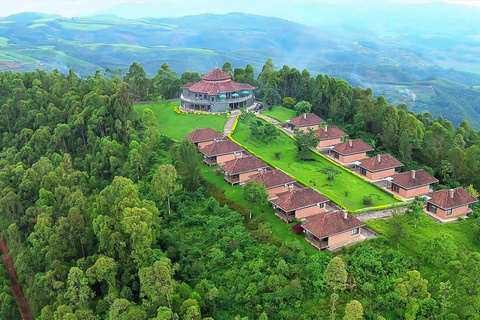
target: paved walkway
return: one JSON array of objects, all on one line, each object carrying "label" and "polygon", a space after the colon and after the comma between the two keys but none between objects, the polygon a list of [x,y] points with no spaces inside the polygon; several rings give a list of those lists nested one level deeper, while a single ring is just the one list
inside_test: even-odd
[{"label": "paved walkway", "polygon": [[241,111],[239,110],[236,110],[232,111],[230,116],[227,120],[224,126],[224,132],[223,130],[224,136],[227,136],[232,133],[232,129],[236,119],[241,113]]},{"label": "paved walkway", "polygon": [[282,126],[282,124],[277,120],[268,116],[262,114],[258,112],[256,112],[255,115],[260,118],[264,119],[272,123],[281,128]]},{"label": "paved walkway", "polygon": [[356,215],[354,216],[357,218],[361,221],[364,221],[376,219],[381,219],[389,217],[393,215],[394,210],[398,210],[396,211],[401,214],[405,213],[406,207],[398,207],[396,208],[392,208],[388,209],[369,212]]}]

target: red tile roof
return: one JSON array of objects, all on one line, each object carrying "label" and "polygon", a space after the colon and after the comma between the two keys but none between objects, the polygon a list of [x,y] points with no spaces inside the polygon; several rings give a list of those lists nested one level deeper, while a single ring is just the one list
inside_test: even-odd
[{"label": "red tile roof", "polygon": [[245,151],[242,147],[228,139],[224,140],[216,141],[200,149],[200,152],[205,155],[209,157],[222,155],[227,154],[232,154],[230,153]]},{"label": "red tile roof", "polygon": [[438,180],[425,171],[426,170],[420,169],[422,170],[414,170],[406,172],[395,174],[392,178],[391,182],[398,185],[404,189],[410,189],[432,184],[440,182]]},{"label": "red tile roof", "polygon": [[212,70],[204,75],[202,77],[203,80],[212,81],[226,80],[231,79],[231,76],[227,73],[223,72],[222,70],[217,67]]},{"label": "red tile roof", "polygon": [[235,159],[228,161],[220,167],[224,170],[224,171],[230,175],[240,174],[246,172],[255,171],[259,169],[264,169],[269,167],[265,162],[254,156],[246,156],[248,157],[243,157]]},{"label": "red tile roof", "polygon": [[354,139],[356,140],[351,140],[335,145],[332,149],[333,151],[338,153],[342,155],[348,155],[353,154],[362,153],[375,150],[374,149],[374,148],[367,144],[362,140],[358,139]]},{"label": "red tile roof", "polygon": [[187,135],[186,137],[190,139],[195,143],[200,142],[209,141],[223,138],[223,136],[221,133],[210,128],[205,128],[201,129],[197,129]]},{"label": "red tile roof", "polygon": [[315,190],[311,188],[305,188],[292,190],[278,194],[278,198],[271,201],[278,207],[287,212],[315,205],[319,203],[327,202],[329,200],[325,196]]},{"label": "red tile roof", "polygon": [[390,154],[378,154],[375,156],[361,161],[361,164],[359,164],[359,167],[364,168],[371,172],[376,172],[403,166],[404,165]]},{"label": "red tile roof", "polygon": [[188,83],[182,86],[182,88],[188,88],[192,92],[202,93],[210,95],[216,95],[222,93],[226,93],[239,91],[244,90],[254,90],[255,88],[249,84],[243,83],[237,83],[230,79],[231,76],[217,68],[216,68],[211,71],[203,76],[201,81],[194,83]]},{"label": "red tile roof", "polygon": [[477,199],[474,197],[463,188],[459,187],[459,188],[447,190],[448,189],[440,190],[428,193],[427,196],[431,198],[427,201],[433,204],[444,209],[449,209],[463,206],[477,202]]},{"label": "red tile roof", "polygon": [[250,177],[250,179],[258,182],[262,182],[265,186],[268,189],[296,182],[296,180],[285,173],[278,169],[274,169],[276,170],[271,170],[263,171],[257,174]]},{"label": "red tile roof", "polygon": [[308,126],[316,125],[326,122],[323,119],[312,113],[307,113],[309,114],[303,114],[295,118],[289,120],[288,123],[301,127]]},{"label": "red tile roof", "polygon": [[342,130],[336,126],[324,126],[315,132],[315,136],[317,136],[320,140],[324,140],[336,138],[347,137],[348,135]]},{"label": "red tile roof", "polygon": [[330,212],[314,215],[306,218],[306,222],[302,224],[302,228],[308,231],[320,239],[331,236],[364,226],[365,224],[354,216],[342,211],[333,211],[335,212]]}]

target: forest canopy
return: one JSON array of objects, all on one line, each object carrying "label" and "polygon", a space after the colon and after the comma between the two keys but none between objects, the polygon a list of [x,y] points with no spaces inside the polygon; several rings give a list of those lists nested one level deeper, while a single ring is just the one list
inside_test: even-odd
[{"label": "forest canopy", "polygon": [[[164,64],[153,79],[147,79],[140,65],[133,64],[125,78],[105,79],[99,72],[87,79],[78,78],[72,71],[66,75],[56,72],[0,73],[1,140],[0,153],[0,229],[10,248],[20,282],[32,312],[39,319],[328,319],[332,310],[339,316],[355,317],[361,310],[366,319],[435,318],[466,318],[479,314],[479,253],[473,251],[458,253],[451,239],[433,239],[431,245],[446,253],[429,260],[390,246],[386,238],[366,242],[344,251],[331,264],[333,255],[324,252],[308,255],[297,243],[286,243],[268,231],[269,225],[248,219],[248,210],[235,210],[225,204],[216,188],[201,179],[200,166],[193,144],[188,141],[175,142],[159,133],[154,113],[148,109],[139,114],[132,108],[134,100],[176,97],[181,84],[200,78],[196,73],[183,74],[180,78]],[[290,97],[311,103],[311,111],[341,126],[352,136],[374,141],[377,149],[398,155],[407,168],[424,167],[441,179],[441,187],[471,184],[480,189],[480,146],[478,133],[465,121],[456,128],[448,121],[411,113],[403,106],[390,106],[383,97],[373,98],[371,90],[352,87],[343,80],[320,75],[313,79],[306,69],[302,72],[286,66],[277,71],[269,60],[255,81],[250,68],[229,70],[234,77],[257,84],[259,97],[273,90],[282,98]],[[2,318],[19,319],[12,297],[7,290],[0,297]],[[426,275],[416,271],[425,263],[431,267]],[[332,309],[331,298],[337,296],[336,306]],[[469,232],[475,232],[475,224],[468,224]],[[0,279],[6,279],[5,273],[0,269]]]}]

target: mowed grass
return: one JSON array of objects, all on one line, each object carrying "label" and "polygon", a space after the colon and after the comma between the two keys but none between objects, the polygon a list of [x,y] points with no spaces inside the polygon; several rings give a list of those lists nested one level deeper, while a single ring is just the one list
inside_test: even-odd
[{"label": "mowed grass", "polygon": [[266,109],[260,112],[263,114],[270,117],[275,119],[285,124],[285,120],[288,120],[296,117],[296,111],[282,106],[274,106],[271,111]]},{"label": "mowed grass", "polygon": [[[393,241],[390,236],[392,233],[389,223],[389,219],[378,219],[365,221],[368,227],[384,235],[390,246],[401,251],[408,256],[413,256],[417,258],[421,258],[422,249],[425,242],[442,235],[452,236],[452,243],[456,246],[456,251],[458,255],[462,255],[466,252],[480,252],[480,248],[478,239],[477,232],[473,230],[474,219],[469,219],[462,221],[442,224],[434,221],[424,213],[418,223],[417,228],[414,228],[414,223],[408,214],[401,217],[404,221],[406,225],[406,237],[397,242]],[[433,274],[437,270],[425,265],[421,264],[421,268],[419,271],[423,274],[428,275]]]},{"label": "mowed grass", "polygon": [[[282,132],[277,140],[269,145],[251,137],[248,129],[248,125],[239,122],[233,135],[233,138],[253,152],[256,155],[271,165],[281,169],[306,185],[314,188],[322,193],[333,201],[341,204],[350,211],[352,211],[368,207],[391,204],[398,202],[393,197],[349,172],[338,167],[322,157],[312,152],[310,157],[312,161],[300,161],[297,157],[297,151],[295,143],[292,139]],[[319,171],[327,167],[334,167],[341,172],[333,181],[328,181],[326,175]],[[372,200],[372,204],[367,206],[363,205],[363,196],[370,196]],[[280,159],[275,159],[275,152],[280,152]]]},{"label": "mowed grass", "polygon": [[184,115],[179,115],[174,112],[174,107],[180,105],[180,102],[169,101],[164,103],[150,104],[138,104],[133,107],[140,113],[142,113],[144,109],[151,109],[154,113],[159,125],[160,134],[161,133],[175,140],[180,141],[189,133],[198,128],[205,128],[209,127],[220,132],[223,132],[223,128],[226,121],[226,114],[218,115],[196,115],[192,114]]},{"label": "mowed grass", "polygon": [[[288,229],[296,224],[293,223],[287,224],[275,216],[275,212],[271,205],[267,204],[258,211],[253,211],[252,219],[255,219],[259,222],[266,222],[270,224],[273,236],[279,238],[288,243],[295,242],[297,241],[303,249],[308,255],[317,254],[320,252],[307,242],[305,240],[303,235],[298,235],[293,231]],[[223,192],[225,197],[233,201],[248,210],[248,204],[243,197],[243,187],[238,185],[232,186],[225,181],[222,174],[213,173],[214,168],[215,170],[219,166],[211,167],[204,164],[202,166],[202,174],[205,180],[212,183],[218,188],[220,192]],[[247,216],[246,219],[250,219]]]}]

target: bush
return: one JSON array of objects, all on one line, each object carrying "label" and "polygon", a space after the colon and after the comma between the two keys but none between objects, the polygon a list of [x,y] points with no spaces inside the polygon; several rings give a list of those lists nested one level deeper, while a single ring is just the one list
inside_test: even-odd
[{"label": "bush", "polygon": [[363,199],[363,204],[367,206],[371,206],[372,204],[372,198],[369,196],[364,196]]},{"label": "bush", "polygon": [[281,158],[281,153],[280,152],[276,152],[275,151],[274,156],[276,160],[280,160]]}]

